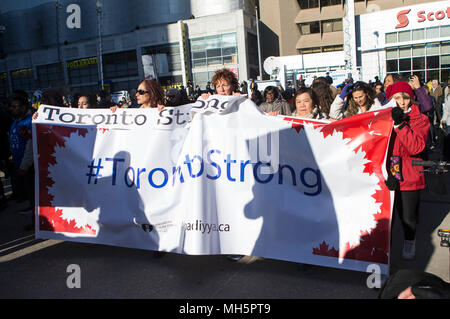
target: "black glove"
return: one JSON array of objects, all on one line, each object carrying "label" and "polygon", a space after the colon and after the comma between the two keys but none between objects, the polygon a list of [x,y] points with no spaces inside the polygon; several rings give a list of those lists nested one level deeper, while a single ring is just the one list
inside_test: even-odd
[{"label": "black glove", "polygon": [[389,174],[388,177],[388,178],[385,182],[385,183],[387,187],[390,191],[394,191],[399,187],[399,183],[398,181],[393,175]]},{"label": "black glove", "polygon": [[404,116],[404,112],[401,108],[397,106],[398,107],[393,107],[391,111],[391,115],[393,120],[394,120],[394,125],[400,125],[405,120]]}]

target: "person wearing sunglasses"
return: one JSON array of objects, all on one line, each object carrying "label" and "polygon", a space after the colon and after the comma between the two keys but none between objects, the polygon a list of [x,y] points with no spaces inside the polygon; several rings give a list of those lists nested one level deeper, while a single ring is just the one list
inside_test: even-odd
[{"label": "person wearing sunglasses", "polygon": [[370,111],[374,111],[382,108],[382,105],[376,97],[376,93],[370,85],[361,81],[350,83],[345,86],[340,95],[336,96],[330,108],[330,112],[329,114],[330,118],[337,120]]},{"label": "person wearing sunglasses", "polygon": [[163,90],[159,84],[154,80],[150,80],[146,79],[141,82],[138,87],[136,94],[137,102],[140,106],[140,108],[155,108],[162,109],[164,106],[164,94]]},{"label": "person wearing sunglasses", "polygon": [[[157,108],[160,112],[164,107],[164,102],[165,102],[163,89],[161,87],[155,80],[151,80],[145,79],[139,85],[136,92],[136,96],[137,104],[141,106],[138,108]],[[110,108],[114,113],[118,109],[117,105]]]}]

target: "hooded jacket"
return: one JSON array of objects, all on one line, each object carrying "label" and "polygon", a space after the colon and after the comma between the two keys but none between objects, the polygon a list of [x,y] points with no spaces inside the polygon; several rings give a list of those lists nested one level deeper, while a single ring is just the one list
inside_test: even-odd
[{"label": "hooded jacket", "polygon": [[428,117],[421,113],[417,105],[413,104],[403,123],[394,128],[393,134],[394,143],[392,155],[402,157],[402,171],[403,181],[400,181],[400,190],[405,191],[420,190],[425,188],[425,179],[424,174],[419,172],[424,168],[421,166],[412,166],[412,160],[422,160],[419,155],[425,148],[430,126]]}]

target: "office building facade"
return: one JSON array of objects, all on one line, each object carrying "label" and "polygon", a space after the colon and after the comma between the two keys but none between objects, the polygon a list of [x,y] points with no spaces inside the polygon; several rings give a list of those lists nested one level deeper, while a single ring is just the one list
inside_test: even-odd
[{"label": "office building facade", "polygon": [[85,0],[69,0],[51,1],[37,0],[10,4],[1,4],[0,23],[2,31],[0,37],[0,95],[7,95],[19,88],[29,92],[50,87],[61,87],[66,92],[97,92],[101,86],[110,91],[129,90],[136,87],[147,74],[142,58],[151,57],[154,75],[163,86],[184,85],[189,81],[204,87],[216,70],[224,67],[232,69],[240,80],[257,77],[258,71],[258,54],[256,47],[255,0],[231,0],[225,1],[211,0],[206,3],[200,0],[132,0],[128,1],[108,0],[99,1]]},{"label": "office building facade", "polygon": [[[425,81],[435,77],[442,82],[448,80],[447,61],[447,48],[449,23],[448,2],[442,1],[412,0],[353,0],[353,10],[348,10],[347,5],[348,1],[342,0],[264,0],[260,2],[261,19],[279,38],[280,55],[292,57],[286,72],[288,78],[297,75],[317,74],[342,70],[358,70],[361,79],[366,81],[373,80],[375,76],[383,77],[388,73],[418,74]],[[397,27],[399,20],[408,17],[411,22],[401,28]],[[354,59],[354,65],[349,67],[350,58]],[[348,46],[347,41],[354,41],[354,46]],[[346,12],[351,12],[353,16],[348,16]],[[315,61],[309,64],[305,61]],[[310,54],[316,57],[311,59]]]}]

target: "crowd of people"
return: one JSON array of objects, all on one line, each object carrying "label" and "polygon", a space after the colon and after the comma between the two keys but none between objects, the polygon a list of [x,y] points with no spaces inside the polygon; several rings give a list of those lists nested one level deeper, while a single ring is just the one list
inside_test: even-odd
[{"label": "crowd of people", "polygon": [[[262,91],[258,90],[258,86],[254,81],[249,85],[245,82],[239,83],[234,73],[227,69],[222,69],[217,71],[204,90],[189,83],[187,87],[163,89],[155,80],[143,80],[136,89],[130,91],[129,97],[115,103],[107,92],[101,91],[96,95],[80,93],[73,96],[70,102],[56,89],[45,90],[40,98],[40,104],[77,108],[110,108],[113,112],[118,108],[155,108],[174,107],[187,104],[200,99],[207,99],[214,94],[227,96],[242,95],[253,101],[262,113],[272,116],[280,115],[334,121],[390,106],[394,126],[391,143],[392,147],[389,153],[387,187],[395,193],[394,208],[402,224],[404,232],[404,243],[402,255],[404,259],[414,259],[417,220],[420,197],[420,191],[426,187],[425,179],[420,167],[412,167],[411,160],[427,159],[427,153],[436,147],[443,151],[441,159],[448,159],[448,144],[443,143],[450,135],[450,82],[441,84],[435,79],[425,85],[417,75],[407,77],[397,74],[390,74],[386,76],[383,83],[377,78],[372,82],[355,81],[351,78],[335,86],[329,76],[316,78],[309,87],[300,82],[297,87],[290,83],[285,90],[282,86],[268,86]],[[16,90],[9,99],[1,101],[0,113],[1,117],[1,169],[11,181],[13,196],[7,199],[0,183],[0,205],[4,206],[8,200],[28,201],[29,206],[25,213],[32,215],[34,204],[34,176],[31,126],[34,110],[26,92]],[[228,256],[235,261],[242,256]],[[401,162],[401,167],[395,164]]]}]

